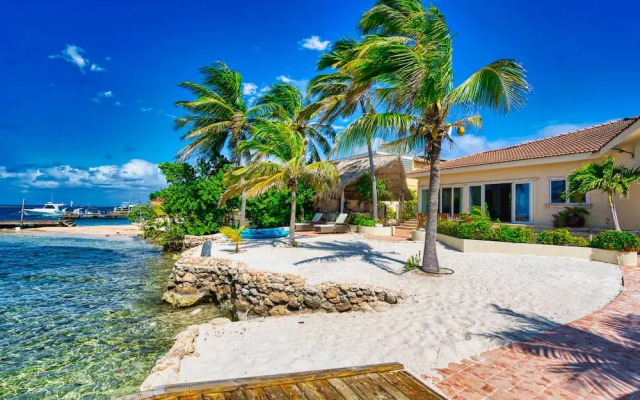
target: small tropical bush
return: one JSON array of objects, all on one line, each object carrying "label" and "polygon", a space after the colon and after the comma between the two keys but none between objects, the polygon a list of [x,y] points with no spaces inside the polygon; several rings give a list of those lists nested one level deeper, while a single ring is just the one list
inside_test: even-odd
[{"label": "small tropical bush", "polygon": [[585,222],[585,215],[589,215],[589,211],[582,207],[565,207],[565,209],[557,213],[553,214],[552,219],[553,226],[557,228],[570,227],[580,227],[584,226]]},{"label": "small tropical bush", "polygon": [[395,219],[397,218],[397,214],[396,210],[392,207],[388,205],[387,204],[386,211],[386,218],[391,219]]},{"label": "small tropical bush", "polygon": [[537,241],[541,244],[552,245],[571,246],[580,246],[582,247],[589,246],[589,241],[581,236],[573,236],[569,230],[565,229],[554,229],[541,232],[536,235]]},{"label": "small tropical bush", "polygon": [[405,265],[404,268],[405,271],[410,271],[419,268],[420,266],[421,260],[422,262],[421,252],[417,252],[419,254],[410,256]]},{"label": "small tropical bush", "polygon": [[353,214],[348,217],[347,222],[348,224],[362,226],[375,226],[376,223],[375,220],[370,217],[369,214],[363,213],[359,213],[361,214]]},{"label": "small tropical bush", "polygon": [[462,222],[458,222],[452,230],[453,237],[454,236],[461,239],[488,240],[493,240],[494,233],[491,221],[482,221]]},{"label": "small tropical bush", "polygon": [[437,233],[438,233],[450,236],[454,236],[453,231],[453,230],[457,225],[458,223],[454,221],[446,220],[438,220],[437,223]]},{"label": "small tropical bush", "polygon": [[416,216],[417,193],[417,191],[413,190],[411,191],[412,195],[412,199],[410,200],[406,200],[403,205],[401,215],[404,220],[411,219],[415,218]]},{"label": "small tropical bush", "polygon": [[533,231],[531,228],[520,226],[512,226],[501,224],[494,228],[494,237],[492,240],[496,241],[514,243],[533,243],[534,235]]},{"label": "small tropical bush", "polygon": [[591,242],[591,247],[608,250],[625,251],[638,251],[640,248],[640,239],[636,236],[629,232],[610,230],[598,234]]},{"label": "small tropical bush", "polygon": [[236,229],[229,227],[219,227],[219,231],[227,237],[231,242],[235,243],[235,253],[239,253],[239,243],[243,243],[243,239],[241,235],[242,231],[247,227],[244,225]]}]

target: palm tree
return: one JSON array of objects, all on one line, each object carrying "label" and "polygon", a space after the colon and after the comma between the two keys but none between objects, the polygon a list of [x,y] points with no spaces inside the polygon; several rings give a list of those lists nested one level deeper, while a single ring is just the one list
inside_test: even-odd
[{"label": "palm tree", "polygon": [[[347,118],[358,112],[363,116],[375,114],[374,97],[376,89],[373,85],[373,81],[355,84],[353,77],[344,71],[343,67],[356,58],[359,42],[350,38],[344,38],[335,42],[330,52],[322,55],[317,63],[317,70],[323,70],[329,68],[337,69],[337,72],[319,75],[311,80],[308,89],[308,96],[318,99],[312,108],[321,113],[321,120],[327,120],[332,122],[339,117]],[[342,156],[366,146],[368,154],[372,189],[372,216],[374,220],[378,221],[378,198],[376,178],[373,154],[373,140],[378,139],[387,139],[382,130],[371,131],[362,129],[360,117],[351,123],[339,134],[334,147],[333,152]]]},{"label": "palm tree", "polygon": [[621,198],[628,198],[630,194],[630,188],[633,183],[640,180],[640,167],[636,168],[631,168],[621,165],[614,165],[614,156],[609,156],[604,159],[602,163],[595,162],[584,165],[571,173],[567,178],[568,182],[568,187],[564,197],[579,195],[583,195],[590,191],[599,190],[606,194],[609,204],[615,230],[621,231],[614,200],[618,194]]},{"label": "palm tree", "polygon": [[[386,130],[396,128],[399,132],[399,138],[386,146],[401,151],[424,151],[430,162],[429,209],[422,269],[428,272],[440,272],[436,248],[437,218],[440,166],[440,156],[443,142],[450,139],[450,133],[455,129],[459,135],[463,135],[468,127],[481,128],[481,117],[475,112],[483,107],[505,114],[522,106],[530,89],[522,66],[514,59],[502,59],[493,62],[474,73],[457,87],[453,86],[452,53],[451,36],[444,18],[437,8],[432,6],[425,10],[420,0],[379,0],[374,7],[363,15],[360,22],[361,31],[368,35],[359,48],[358,57],[343,68],[356,78],[356,83],[376,81],[383,87],[380,98],[393,112],[363,116],[362,126],[370,130]],[[459,115],[463,118],[453,118]]]},{"label": "palm tree", "polygon": [[338,177],[337,171],[334,165],[326,161],[318,161],[307,164],[307,138],[300,132],[293,128],[293,124],[283,122],[263,121],[257,128],[252,138],[239,144],[239,150],[244,151],[251,151],[259,154],[272,161],[259,161],[231,172],[227,177],[227,181],[230,185],[221,198],[221,204],[245,191],[249,197],[257,196],[272,188],[288,188],[291,194],[291,208],[289,246],[295,246],[296,196],[296,191],[300,182],[304,182],[309,187],[320,193],[328,190],[337,183]]},{"label": "palm tree", "polygon": [[[262,104],[251,107],[247,103],[243,94],[242,76],[238,71],[232,70],[222,62],[215,62],[211,65],[203,67],[199,70],[202,76],[202,84],[187,81],[181,82],[178,86],[189,90],[197,99],[186,101],[178,101],[174,104],[189,112],[184,116],[175,119],[175,129],[188,129],[180,138],[189,142],[176,156],[180,161],[184,161],[197,154],[211,156],[219,154],[224,150],[228,150],[228,157],[236,166],[241,166],[248,161],[249,153],[238,152],[238,144],[251,136],[252,128],[256,122],[269,115],[273,112],[269,105]],[[240,216],[240,226],[245,225],[246,194],[242,194]]]},{"label": "palm tree", "polygon": [[313,104],[306,102],[301,92],[294,86],[289,83],[280,82],[272,85],[268,91],[258,99],[257,104],[269,110],[269,120],[281,122],[287,124],[291,130],[297,132],[304,138],[308,161],[320,161],[322,157],[330,152],[332,143],[335,137],[335,132],[331,124],[324,120],[316,120],[317,107]]}]

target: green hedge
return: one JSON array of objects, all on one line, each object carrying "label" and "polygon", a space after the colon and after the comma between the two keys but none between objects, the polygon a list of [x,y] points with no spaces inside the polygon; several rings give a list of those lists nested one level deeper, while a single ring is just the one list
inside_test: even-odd
[{"label": "green hedge", "polygon": [[516,243],[532,243],[534,236],[532,229],[527,227],[500,224],[496,226],[490,221],[483,219],[468,222],[456,221],[438,221],[438,233],[447,235],[462,239],[482,240],[507,242]]},{"label": "green hedge", "polygon": [[360,213],[356,214],[350,214],[346,221],[348,224],[362,226],[375,226],[376,222],[368,215],[370,214],[363,213]]},{"label": "green hedge", "polygon": [[581,236],[574,236],[566,229],[553,229],[538,233],[536,236],[538,243],[543,244],[549,245],[578,246],[585,247],[589,246],[589,241]]},{"label": "green hedge", "polygon": [[608,250],[625,251],[638,251],[640,248],[640,239],[636,236],[629,232],[610,230],[598,234],[591,242],[591,247]]}]

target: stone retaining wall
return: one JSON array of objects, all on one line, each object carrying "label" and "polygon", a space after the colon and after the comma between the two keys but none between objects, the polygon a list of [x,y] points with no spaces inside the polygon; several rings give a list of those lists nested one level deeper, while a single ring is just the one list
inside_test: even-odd
[{"label": "stone retaining wall", "polygon": [[185,235],[183,243],[183,249],[188,249],[202,245],[205,241],[218,242],[226,242],[230,241],[221,233],[217,233],[217,234],[197,236],[195,235]]},{"label": "stone retaining wall", "polygon": [[303,277],[297,275],[251,270],[246,264],[226,259],[214,258],[190,257],[181,259],[174,267],[169,279],[168,289],[163,296],[164,300],[178,307],[183,307],[195,304],[206,298],[213,298],[218,301],[231,300],[240,316],[247,315],[259,316],[276,315],[286,315],[293,313],[365,311],[372,311],[391,304],[396,304],[403,295],[398,292],[376,287],[328,282],[317,285],[308,285]]}]

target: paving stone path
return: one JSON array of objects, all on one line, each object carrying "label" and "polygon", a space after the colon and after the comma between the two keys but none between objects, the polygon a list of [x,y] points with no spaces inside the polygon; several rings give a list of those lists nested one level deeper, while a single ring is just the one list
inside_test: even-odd
[{"label": "paving stone path", "polygon": [[[545,328],[546,332],[530,340],[515,342],[508,346],[489,351],[439,370],[439,376],[424,376],[425,379],[431,379],[442,393],[454,399],[592,399],[640,399],[640,267],[623,267],[625,289],[610,304],[588,316],[566,325],[559,325],[535,316],[520,315],[505,310],[528,324],[533,329]],[[502,332],[497,335],[507,339],[516,340],[528,332],[523,331]]]}]

